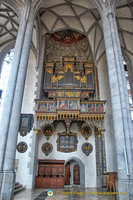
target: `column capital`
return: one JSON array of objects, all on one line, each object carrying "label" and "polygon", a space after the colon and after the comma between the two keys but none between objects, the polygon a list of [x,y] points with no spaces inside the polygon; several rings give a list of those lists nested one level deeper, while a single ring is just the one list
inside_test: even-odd
[{"label": "column capital", "polygon": [[109,12],[107,15],[108,19],[110,16],[115,17],[115,13],[113,12]]},{"label": "column capital", "polygon": [[34,129],[34,131],[37,135],[39,132],[39,131],[40,130]]},{"label": "column capital", "polygon": [[112,16],[114,19],[115,17],[115,10],[111,7],[106,6],[104,10],[105,11],[101,13],[102,18],[104,19],[104,17],[110,18],[108,17]]}]

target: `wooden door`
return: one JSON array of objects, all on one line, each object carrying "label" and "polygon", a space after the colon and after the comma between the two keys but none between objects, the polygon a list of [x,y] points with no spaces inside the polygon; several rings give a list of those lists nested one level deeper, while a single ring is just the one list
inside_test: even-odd
[{"label": "wooden door", "polygon": [[80,169],[79,165],[75,165],[73,169],[73,183],[76,184],[80,184]]},{"label": "wooden door", "polygon": [[65,185],[70,185],[70,163],[68,162],[65,167]]}]

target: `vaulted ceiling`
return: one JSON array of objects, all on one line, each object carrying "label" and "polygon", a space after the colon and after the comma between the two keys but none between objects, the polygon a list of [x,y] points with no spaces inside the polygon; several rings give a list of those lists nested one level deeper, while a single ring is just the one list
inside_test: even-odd
[{"label": "vaulted ceiling", "polygon": [[18,30],[19,24],[19,20],[16,13],[15,14],[14,10],[9,7],[2,4],[0,6],[0,47],[1,47],[11,42],[16,40],[16,38]]},{"label": "vaulted ceiling", "polygon": [[129,53],[132,57],[133,55],[133,0],[121,0],[118,5],[117,7],[116,14],[117,25],[118,27],[119,35],[122,49]]}]

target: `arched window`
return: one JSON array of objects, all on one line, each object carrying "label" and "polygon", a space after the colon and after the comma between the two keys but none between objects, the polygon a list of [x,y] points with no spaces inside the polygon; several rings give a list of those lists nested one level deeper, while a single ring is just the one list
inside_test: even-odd
[{"label": "arched window", "polygon": [[127,68],[127,64],[125,60],[123,61],[124,67],[126,80],[128,93],[128,97],[130,106],[131,115],[132,121],[133,119],[133,102],[131,93],[131,89],[130,84],[128,72]]},{"label": "arched window", "polygon": [[14,49],[11,49],[6,55],[3,61],[2,68],[0,75],[0,119],[1,117],[2,109],[6,93],[7,86],[10,72],[11,68],[12,58],[13,60]]}]

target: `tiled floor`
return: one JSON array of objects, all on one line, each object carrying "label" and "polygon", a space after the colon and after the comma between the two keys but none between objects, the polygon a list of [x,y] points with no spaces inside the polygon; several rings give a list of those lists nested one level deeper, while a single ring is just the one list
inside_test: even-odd
[{"label": "tiled floor", "polygon": [[43,196],[39,198],[38,196],[43,192],[46,191],[46,192],[49,190],[42,189],[26,190],[14,196],[14,200],[34,200],[36,198],[37,198],[36,200],[116,200],[116,197],[110,193],[107,193],[106,190],[101,190],[86,188],[76,188],[72,187],[74,188],[55,189],[51,190],[55,193],[54,194],[52,197],[47,197],[49,196],[43,198]]}]

